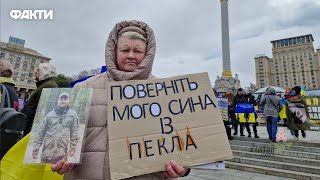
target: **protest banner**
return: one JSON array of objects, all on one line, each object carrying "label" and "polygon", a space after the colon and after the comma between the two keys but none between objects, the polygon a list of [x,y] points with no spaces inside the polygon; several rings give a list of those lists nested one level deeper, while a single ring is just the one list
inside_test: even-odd
[{"label": "protest banner", "polygon": [[191,166],[211,163],[232,158],[232,154],[216,99],[210,83],[207,72],[197,74],[178,76],[170,78],[135,81],[112,82],[108,84],[108,118],[109,152],[110,170],[112,179],[121,179],[165,170],[164,165],[171,160],[175,160],[179,164],[183,166]]},{"label": "protest banner", "polygon": [[81,163],[81,157],[83,148],[86,126],[88,118],[92,95],[92,89],[87,89],[77,88],[73,89],[67,88],[44,88],[42,91],[32,128],[30,138],[25,155],[24,162],[27,164],[38,164],[55,163],[61,160],[72,163],[77,164]]},{"label": "protest banner", "polygon": [[228,99],[223,97],[216,97],[217,103],[218,103],[218,107],[220,110],[220,111],[223,121],[228,121]]},{"label": "protest banner", "polygon": [[[320,103],[320,97],[313,97],[305,96],[307,97],[303,97],[303,98],[306,103],[306,110],[307,116],[312,124],[310,128],[310,130],[320,130],[319,128],[320,124],[320,106],[319,101]],[[319,126],[317,126],[313,125],[315,124]]]},{"label": "protest banner", "polygon": [[287,108],[288,108],[287,112],[288,122],[288,128],[292,130],[315,130],[319,131],[320,129],[320,124],[317,124],[318,120],[317,119],[319,114],[318,112],[319,108],[319,104],[318,102],[319,98],[313,97],[308,97],[304,96],[306,97],[291,97],[293,98],[286,99],[287,103]]}]

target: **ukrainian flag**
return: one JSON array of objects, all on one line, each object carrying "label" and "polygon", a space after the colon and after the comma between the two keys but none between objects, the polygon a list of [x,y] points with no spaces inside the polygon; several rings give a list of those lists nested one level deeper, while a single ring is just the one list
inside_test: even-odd
[{"label": "ukrainian flag", "polygon": [[256,123],[255,113],[255,109],[253,105],[248,103],[239,103],[236,107],[235,111],[237,120],[241,123]]},{"label": "ukrainian flag", "polygon": [[49,164],[45,165],[41,164],[34,165],[26,164],[23,163],[26,150],[27,146],[30,136],[30,134],[29,134],[21,140],[10,149],[3,158],[0,162],[0,179],[3,180],[63,180],[63,176],[51,171],[51,169]]}]

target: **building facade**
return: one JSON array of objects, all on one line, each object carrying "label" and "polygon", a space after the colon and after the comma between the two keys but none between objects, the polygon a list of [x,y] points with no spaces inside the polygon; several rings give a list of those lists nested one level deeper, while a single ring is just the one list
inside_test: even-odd
[{"label": "building facade", "polygon": [[29,98],[30,94],[36,89],[36,86],[34,78],[34,71],[35,67],[42,63],[48,63],[51,59],[42,55],[36,51],[32,49],[24,47],[24,40],[18,39],[11,36],[8,43],[0,42],[0,60],[9,60],[13,66],[14,70],[13,75],[13,79],[16,85],[15,88],[19,97],[25,99]]},{"label": "building facade", "polygon": [[293,37],[271,41],[272,45],[272,53],[273,57],[271,58],[264,55],[258,55],[254,58],[255,60],[256,74],[256,84],[259,89],[266,86],[277,86],[282,88],[306,85],[307,89],[320,89],[320,49],[315,50],[313,44],[314,40],[311,34],[307,35]]}]

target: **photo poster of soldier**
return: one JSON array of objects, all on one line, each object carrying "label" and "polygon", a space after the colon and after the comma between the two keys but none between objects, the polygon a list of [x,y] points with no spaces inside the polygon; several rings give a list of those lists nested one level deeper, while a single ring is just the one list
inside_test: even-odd
[{"label": "photo poster of soldier", "polygon": [[320,121],[315,118],[318,118],[319,112],[319,104],[318,102],[319,98],[313,97],[292,97],[294,98],[287,99],[287,108],[288,128],[291,130],[312,130],[319,131],[320,129],[320,124],[316,123]]},{"label": "photo poster of soldier", "polygon": [[255,109],[253,105],[249,103],[238,103],[235,109],[235,114],[238,122],[241,123],[256,123],[255,113]]},{"label": "photo poster of soldier", "polygon": [[111,179],[122,179],[131,177],[165,170],[164,164],[172,160],[183,166],[187,167],[208,164],[197,168],[213,168],[215,162],[231,159],[233,157],[232,153],[216,98],[207,73],[199,73],[166,78],[145,80],[114,82],[108,83],[108,103],[108,123],[109,145],[109,155]]},{"label": "photo poster of soldier", "polygon": [[30,137],[24,159],[24,163],[29,164],[38,164],[55,163],[60,160],[64,160],[71,163],[77,164],[81,163],[81,159],[84,142],[85,133],[92,97],[93,89],[75,88],[44,88],[42,91],[33,124]]},{"label": "photo poster of soldier", "polygon": [[223,121],[227,121],[229,120],[228,117],[228,99],[223,97],[216,97],[217,103],[218,103],[218,107],[220,111]]}]

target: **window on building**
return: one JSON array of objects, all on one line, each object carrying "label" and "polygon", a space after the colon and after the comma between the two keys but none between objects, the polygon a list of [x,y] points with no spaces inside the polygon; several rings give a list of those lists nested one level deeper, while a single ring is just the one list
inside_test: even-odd
[{"label": "window on building", "polygon": [[17,62],[21,62],[21,56],[17,56],[16,59]]},{"label": "window on building", "polygon": [[32,58],[31,63],[33,65],[35,65],[36,61],[36,59],[34,58]]},{"label": "window on building", "polygon": [[18,75],[20,72],[18,71],[14,71],[14,75]]},{"label": "window on building", "polygon": [[33,75],[33,73],[29,73],[29,75],[27,76],[32,77]]},{"label": "window on building", "polygon": [[15,66],[16,69],[20,68],[20,63],[16,63]]},{"label": "window on building", "polygon": [[26,75],[25,71],[24,73],[23,71],[21,74],[21,77],[25,77]]},{"label": "window on building", "polygon": [[27,64],[23,64],[23,70],[25,70],[26,72],[27,68]]},{"label": "window on building", "polygon": [[0,53],[0,58],[5,58],[5,53],[3,52]]},{"label": "window on building", "polygon": [[25,80],[26,79],[22,78],[21,77],[20,82],[24,82]]}]

